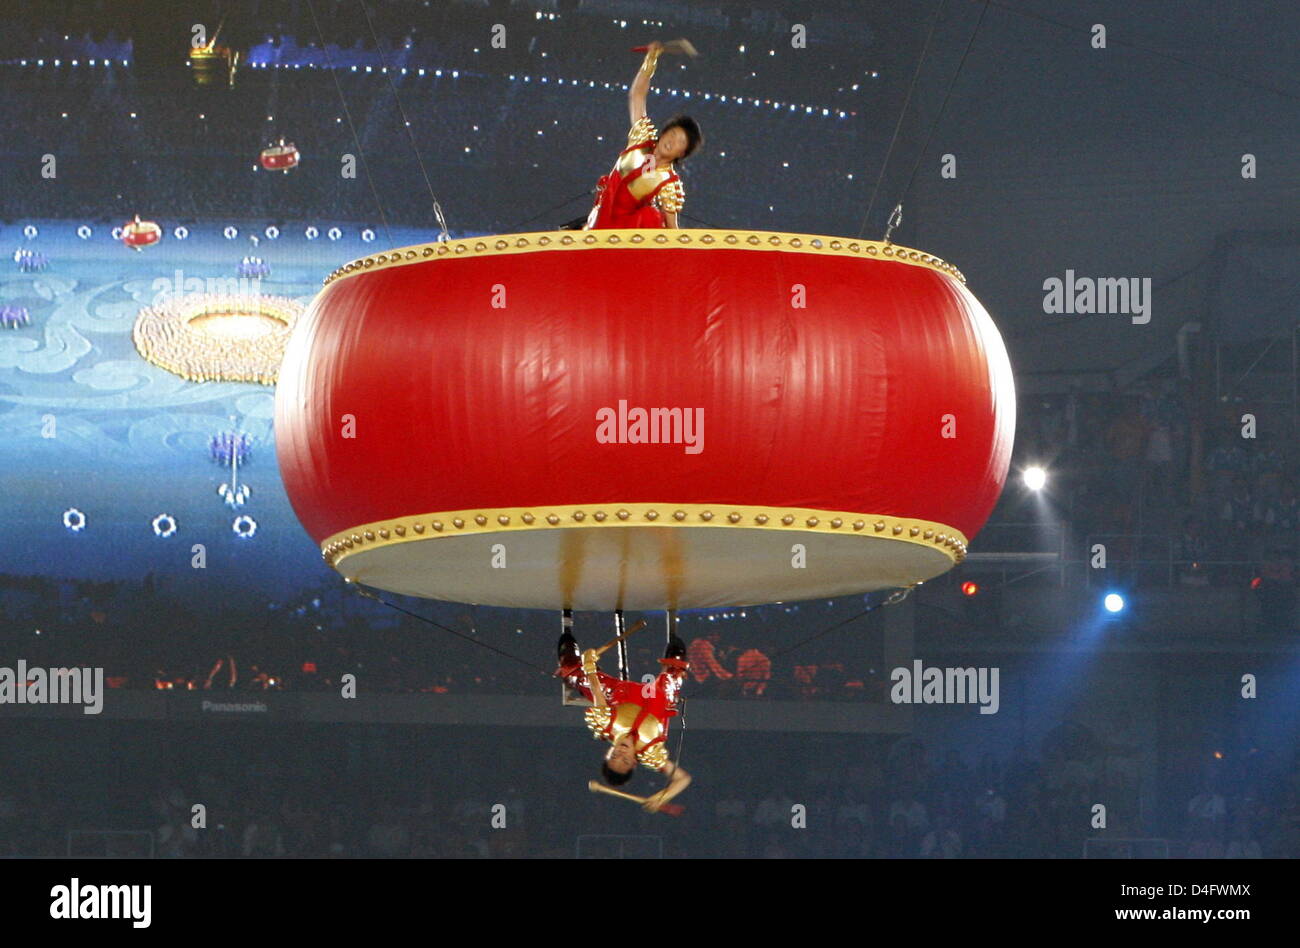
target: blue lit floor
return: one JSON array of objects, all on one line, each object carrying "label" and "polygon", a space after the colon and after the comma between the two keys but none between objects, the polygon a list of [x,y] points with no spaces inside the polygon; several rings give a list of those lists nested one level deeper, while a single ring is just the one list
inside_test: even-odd
[{"label": "blue lit floor", "polygon": [[[257,254],[273,267],[260,292],[310,302],[326,274],[342,263],[387,246],[385,239],[363,244],[355,225],[337,240],[305,238],[303,226],[283,226],[282,236],[253,245],[244,232],[231,241],[221,235],[227,221],[193,225],[187,240],[174,239],[171,222],[160,220],[168,232],[160,244],[137,253],[112,240],[105,225],[97,224],[89,241],[75,235],[78,222],[25,221],[0,228],[0,303],[28,307],[30,326],[0,330],[0,572],[91,579],[137,579],[152,571],[178,591],[193,582],[233,589],[255,587],[280,597],[334,576],[292,514],[273,453],[273,389],[252,383],[191,383],[145,362],[135,350],[130,334],[137,311],[157,296],[156,280],[231,278],[244,255]],[[217,493],[231,473],[209,459],[209,438],[233,425],[254,437],[251,461],[238,475],[252,490],[242,508],[230,508]],[[52,266],[40,274],[21,274],[11,256],[20,245],[48,255]],[[163,512],[175,518],[178,530],[166,540],[156,536],[151,522]],[[71,507],[86,515],[86,529],[75,533],[64,527],[63,513]],[[393,247],[433,239],[428,231],[393,232]],[[241,539],[231,527],[241,513],[256,520],[256,535]],[[191,546],[199,542],[207,548],[207,571],[191,568]],[[35,239],[25,239],[21,229],[30,222],[40,229]],[[249,222],[232,222],[247,234]]]}]

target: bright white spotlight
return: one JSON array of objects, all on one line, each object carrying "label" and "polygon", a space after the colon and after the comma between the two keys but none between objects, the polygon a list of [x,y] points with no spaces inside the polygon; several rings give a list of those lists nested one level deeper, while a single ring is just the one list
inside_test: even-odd
[{"label": "bright white spotlight", "polygon": [[1046,473],[1041,467],[1033,466],[1026,469],[1023,474],[1023,481],[1026,487],[1034,491],[1042,490],[1046,482]]},{"label": "bright white spotlight", "polygon": [[1110,593],[1105,596],[1104,601],[1104,605],[1107,610],[1112,613],[1117,613],[1123,610],[1125,606],[1125,602],[1122,596],[1115,593]]}]

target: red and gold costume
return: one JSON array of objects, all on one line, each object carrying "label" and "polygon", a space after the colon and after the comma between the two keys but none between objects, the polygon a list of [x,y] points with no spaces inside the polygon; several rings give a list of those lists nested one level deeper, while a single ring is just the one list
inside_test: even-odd
[{"label": "red and gold costume", "polygon": [[[652,682],[625,681],[597,671],[607,705],[604,709],[594,706],[585,710],[585,719],[594,739],[615,743],[630,733],[633,739],[637,759],[642,765],[660,772],[669,761],[666,743],[668,732],[668,719],[677,714],[675,702],[689,663],[679,659],[660,659],[665,670]],[[580,664],[561,667],[558,673],[569,686],[578,690],[590,700],[594,699],[585,674]]]},{"label": "red and gold costume", "polygon": [[595,202],[584,229],[641,228],[665,228],[664,213],[677,213],[684,205],[684,190],[678,176],[672,168],[658,169],[654,152],[659,134],[650,119],[644,115],[629,130],[627,147],[620,153],[611,171],[600,179]]},{"label": "red and gold costume", "polygon": [[[684,192],[680,180],[671,165],[660,170],[654,152],[659,136],[655,126],[643,113],[633,124],[628,134],[627,145],[617,158],[611,171],[600,178],[594,203],[583,229],[648,228],[666,228],[665,213],[677,213],[684,205]],[[655,71],[660,48],[656,46],[648,51],[636,81],[648,83]]]}]

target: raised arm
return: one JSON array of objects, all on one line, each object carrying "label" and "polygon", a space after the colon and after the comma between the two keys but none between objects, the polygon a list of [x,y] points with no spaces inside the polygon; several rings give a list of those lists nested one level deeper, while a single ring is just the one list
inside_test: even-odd
[{"label": "raised arm", "polygon": [[646,101],[651,79],[655,71],[658,58],[663,49],[662,43],[656,41],[648,44],[648,50],[644,59],[629,90],[628,103],[629,107],[630,125],[634,125],[638,121],[647,115],[646,106]]},{"label": "raised arm", "polygon": [[589,649],[583,653],[583,668],[588,680],[594,706],[602,709],[607,707],[603,686],[600,681],[597,669],[597,655],[595,650]]}]

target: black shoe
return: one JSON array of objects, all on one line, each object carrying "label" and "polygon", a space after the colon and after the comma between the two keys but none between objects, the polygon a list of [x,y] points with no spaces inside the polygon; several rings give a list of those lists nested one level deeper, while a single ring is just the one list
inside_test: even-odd
[{"label": "black shoe", "polygon": [[670,633],[669,642],[664,654],[664,658],[685,660],[687,655],[687,649],[685,643],[674,633]]},{"label": "black shoe", "polygon": [[575,638],[571,633],[566,632],[560,637],[557,647],[558,661],[561,666],[581,665],[581,653]]}]

